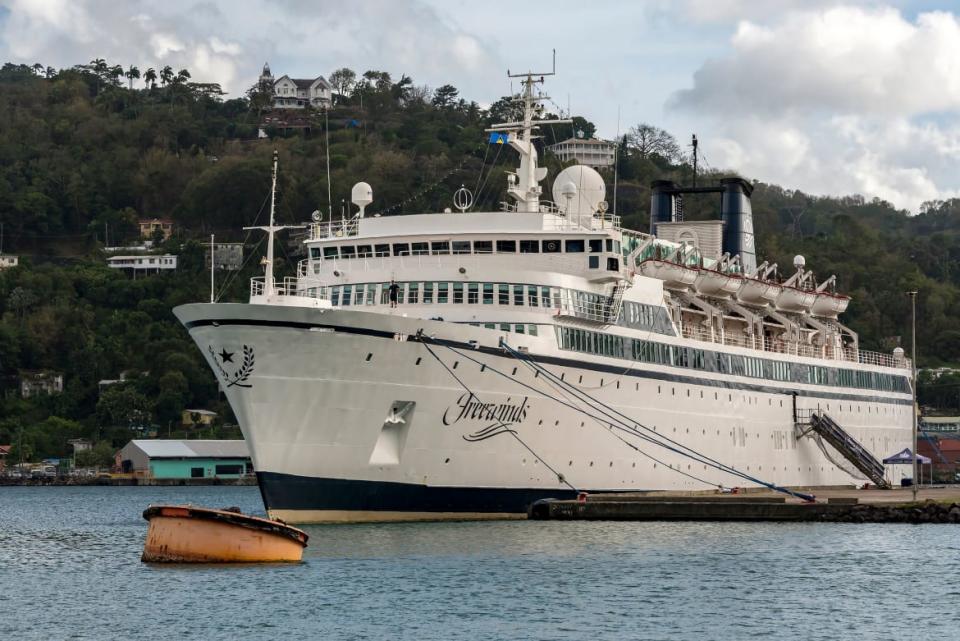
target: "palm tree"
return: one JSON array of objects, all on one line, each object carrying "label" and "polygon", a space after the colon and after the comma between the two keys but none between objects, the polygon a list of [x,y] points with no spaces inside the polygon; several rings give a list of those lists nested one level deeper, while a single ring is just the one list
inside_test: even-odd
[{"label": "palm tree", "polygon": [[52,67],[48,66],[45,71],[45,75],[47,79],[53,78],[56,74],[56,70]]},{"label": "palm tree", "polygon": [[192,77],[188,70],[182,69],[177,73],[176,80],[176,84],[183,84]]},{"label": "palm tree", "polygon": [[159,75],[161,82],[162,86],[166,86],[173,78],[173,72],[171,67],[168,65],[162,68]]},{"label": "palm tree", "polygon": [[99,75],[103,75],[107,71],[108,67],[105,60],[101,58],[98,58],[91,61],[90,64],[91,69],[95,74]]},{"label": "palm tree", "polygon": [[128,69],[124,74],[129,82],[129,89],[132,90],[132,84],[134,79],[139,79],[141,76],[140,71],[135,65],[130,65]]},{"label": "palm tree", "polygon": [[145,83],[151,88],[155,87],[157,76],[155,69],[151,67],[147,69],[143,76]]},{"label": "palm tree", "polygon": [[37,75],[43,75],[44,71],[44,65],[43,65],[39,63],[35,63],[32,67],[32,68]]},{"label": "palm tree", "polygon": [[119,84],[119,78],[124,76],[124,71],[122,65],[115,65],[109,69],[109,75],[114,85]]}]

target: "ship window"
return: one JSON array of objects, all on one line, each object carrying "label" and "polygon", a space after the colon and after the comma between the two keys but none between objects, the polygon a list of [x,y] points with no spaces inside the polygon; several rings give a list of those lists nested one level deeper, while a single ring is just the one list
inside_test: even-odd
[{"label": "ship window", "polygon": [[378,244],[374,246],[374,252],[376,257],[390,257],[390,248],[389,244]]},{"label": "ship window", "polygon": [[524,285],[513,285],[513,298],[514,296],[513,305],[520,306],[524,305]]},{"label": "ship window", "polygon": [[468,286],[468,304],[478,304],[479,300],[479,288],[478,284],[474,283],[470,283]]},{"label": "ship window", "polygon": [[[502,331],[509,332],[511,331],[511,327],[509,323],[501,323],[500,326],[500,330]],[[516,372],[516,369],[514,369],[514,376]]]},{"label": "ship window", "polygon": [[532,336],[536,336],[537,334],[537,327],[538,326],[531,324],[527,326],[527,333]]},{"label": "ship window", "polygon": [[411,243],[411,255],[428,255],[428,243],[424,242],[419,242],[415,243]]},{"label": "ship window", "polygon": [[368,257],[372,257],[373,254],[371,245],[361,245],[357,247],[357,253],[358,257],[363,258]]},{"label": "ship window", "polygon": [[599,256],[594,256],[592,255],[588,257],[588,268],[593,269],[599,269]]},{"label": "ship window", "polygon": [[341,246],[341,258],[346,259],[350,259],[355,258],[356,250],[354,246]]},{"label": "ship window", "polygon": [[204,467],[191,467],[191,478],[204,478]]},{"label": "ship window", "polygon": [[612,257],[607,257],[607,271],[619,271],[619,259]]},{"label": "ship window", "polygon": [[483,283],[483,304],[493,304],[493,292],[494,286],[490,283]]},{"label": "ship window", "polygon": [[432,304],[433,302],[434,282],[425,282],[423,290],[423,304]]},{"label": "ship window", "polygon": [[409,245],[406,243],[398,243],[393,245],[393,256],[405,256],[409,255]]},{"label": "ship window", "polygon": [[453,304],[463,304],[463,283],[453,283]]},{"label": "ship window", "polygon": [[311,247],[310,250],[310,258],[315,260],[321,258],[321,253],[320,248],[316,247]]},{"label": "ship window", "polygon": [[496,325],[493,323],[485,323],[484,326],[487,329],[496,329]]},{"label": "ship window", "polygon": [[375,304],[376,300],[376,284],[368,284],[366,294],[366,304],[371,305]]},{"label": "ship window", "polygon": [[549,239],[543,241],[543,253],[559,253],[561,250],[560,240],[556,239]]},{"label": "ship window", "polygon": [[446,255],[450,254],[450,245],[449,241],[436,241],[431,243],[431,250],[434,255]]},{"label": "ship window", "polygon": [[363,285],[356,285],[355,292],[355,296],[354,305],[364,305],[364,289]]},{"label": "ship window", "polygon": [[449,290],[449,283],[443,282],[437,284],[437,304],[445,304],[449,302],[448,294]]},{"label": "ship window", "polygon": [[538,301],[537,286],[528,286],[528,305],[532,307],[538,307]]},{"label": "ship window", "polygon": [[342,306],[348,306],[351,304],[351,300],[352,286],[347,285],[342,288],[342,300],[341,302]]},{"label": "ship window", "polygon": [[520,334],[524,334],[525,332],[525,326],[522,324],[519,324],[515,325],[515,332]]},{"label": "ship window", "polygon": [[520,253],[539,253],[539,240],[519,240],[519,247]]},{"label": "ship window", "polygon": [[598,239],[589,239],[589,251],[592,253],[598,253],[602,252],[603,239],[596,238]]},{"label": "ship window", "polygon": [[496,247],[497,253],[516,253],[516,240],[496,240]]},{"label": "ship window", "polygon": [[498,305],[509,305],[510,303],[509,285],[503,284],[498,285]]},{"label": "ship window", "polygon": [[606,250],[608,252],[612,252],[614,251],[613,246],[613,240],[609,238],[607,238],[606,240],[605,238]]},{"label": "ship window", "polygon": [[415,304],[418,302],[419,294],[419,283],[410,283],[408,287],[408,297],[407,302],[410,304]]},{"label": "ship window", "polygon": [[[390,283],[380,283],[380,304],[384,304],[384,305],[389,303],[389,291]],[[398,290],[398,299],[403,299],[399,296],[400,292]]]},{"label": "ship window", "polygon": [[474,252],[478,254],[488,254],[493,252],[493,241],[474,241]]},{"label": "ship window", "polygon": [[575,240],[569,240],[565,241],[565,251],[569,253],[580,253],[584,252],[584,239],[577,239]]},{"label": "ship window", "polygon": [[614,249],[614,253],[621,254],[621,242],[618,240],[614,240],[613,243]]},{"label": "ship window", "polygon": [[541,301],[542,307],[549,308],[551,307],[551,292],[549,287],[541,287]]},{"label": "ship window", "polygon": [[339,306],[340,294],[340,287],[333,287],[331,290],[331,304],[334,306]]},{"label": "ship window", "polygon": [[471,241],[452,241],[452,250],[453,254],[471,254]]}]

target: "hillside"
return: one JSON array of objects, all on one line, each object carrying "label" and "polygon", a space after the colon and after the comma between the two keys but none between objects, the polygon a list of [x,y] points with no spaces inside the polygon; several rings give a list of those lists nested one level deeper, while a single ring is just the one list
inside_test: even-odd
[{"label": "hillside", "polygon": [[[212,408],[229,422],[229,411],[198,351],[169,311],[178,304],[207,298],[202,245],[212,232],[221,240],[245,238],[241,228],[263,215],[272,149],[280,150],[279,221],[301,223],[317,208],[329,215],[323,113],[306,113],[307,131],[269,127],[270,141],[256,137],[264,110],[263,97],[254,90],[246,97],[225,99],[216,85],[190,83],[189,73],[162,73],[151,83],[136,82],[139,73],[96,62],[61,71],[7,64],[0,71],[0,217],[4,252],[21,255],[21,267],[0,271],[0,371],[8,391],[0,401],[0,444],[22,442],[27,456],[65,454],[67,438],[83,436],[120,445],[130,437],[130,426],[155,425],[162,434],[175,432],[182,407]],[[916,217],[876,199],[815,197],[773,185],[757,184],[753,199],[759,256],[789,266],[799,252],[821,278],[836,273],[840,289],[854,297],[844,321],[860,334],[863,347],[886,351],[909,339],[909,301],[904,291],[919,289],[918,336],[922,365],[933,366],[960,362],[960,331],[953,322],[960,310],[960,201],[930,203]],[[482,128],[509,115],[510,104],[502,99],[485,111],[449,86],[430,92],[404,77],[395,82],[386,72],[368,72],[350,84],[329,114],[332,215],[338,215],[353,183],[363,179],[373,186],[374,202],[368,210],[394,216],[450,207],[452,194],[462,183],[475,191],[478,209],[505,200],[503,171],[515,163],[513,154],[487,142]],[[692,172],[676,144],[648,147],[639,136],[627,136],[619,162],[618,208],[628,228],[647,229],[650,181],[658,178],[688,183]],[[182,258],[178,272],[133,280],[104,266],[103,244],[120,245],[137,237],[137,218],[172,217],[178,232],[164,247]],[[61,395],[21,401],[12,388],[19,370],[53,369],[64,373],[65,391]],[[242,300],[259,257],[259,237],[250,237],[248,266],[224,287],[222,300]],[[945,378],[923,391],[926,402],[953,407],[959,402],[954,380]],[[593,126],[581,117],[574,125],[542,131],[547,145]],[[688,203],[693,217],[712,215],[709,201]],[[99,380],[117,378],[126,371],[132,383],[99,389]],[[561,167],[554,157],[545,156],[552,176]],[[295,256],[278,267],[289,272]],[[721,176],[710,172],[701,181]]]}]

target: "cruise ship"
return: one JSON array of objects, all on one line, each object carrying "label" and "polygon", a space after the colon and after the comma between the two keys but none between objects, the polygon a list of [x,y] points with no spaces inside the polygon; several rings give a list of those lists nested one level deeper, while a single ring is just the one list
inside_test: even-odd
[{"label": "cruise ship", "polygon": [[[627,230],[607,205],[604,179],[588,166],[569,166],[550,181],[551,201],[543,195],[546,177],[535,144],[543,76],[525,73],[519,96],[523,119],[493,126],[488,133],[519,156],[516,170],[507,174],[507,201],[496,211],[475,211],[469,190],[458,190],[445,212],[385,217],[369,211],[373,193],[367,182],[354,186],[351,216],[310,222],[296,276],[275,279],[273,268],[274,219],[272,203],[263,276],[252,279],[249,302],[189,304],[174,309],[218,378],[250,448],[268,515],[295,523],[523,517],[537,499],[574,497],[581,493],[662,490],[715,490],[764,486],[790,493],[821,486],[899,483],[902,466],[883,467],[882,458],[910,446],[912,430],[911,364],[900,348],[889,355],[861,350],[856,333],[838,320],[851,299],[835,291],[835,277],[818,282],[799,255],[787,270],[756,259],[749,183],[737,177],[693,189],[662,181],[652,185],[650,230]],[[719,209],[713,220],[683,220],[683,197],[690,193],[714,194]]]}]

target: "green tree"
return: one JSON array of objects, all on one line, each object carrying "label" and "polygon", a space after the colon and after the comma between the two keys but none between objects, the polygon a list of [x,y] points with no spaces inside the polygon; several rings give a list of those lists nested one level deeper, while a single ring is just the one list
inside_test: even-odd
[{"label": "green tree", "polygon": [[442,109],[450,108],[455,102],[460,92],[452,85],[447,84],[438,88],[434,93],[432,100],[433,106]]}]

